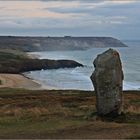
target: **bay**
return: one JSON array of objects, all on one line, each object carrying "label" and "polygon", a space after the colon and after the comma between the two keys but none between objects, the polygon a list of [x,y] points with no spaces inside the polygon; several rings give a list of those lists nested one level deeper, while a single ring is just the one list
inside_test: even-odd
[{"label": "bay", "polygon": [[[94,90],[93,86],[90,79],[90,75],[91,75],[94,69],[93,65],[93,61],[96,57],[99,54],[103,52],[109,48],[90,48],[92,49],[85,50],[65,51],[58,51],[38,52],[33,52],[29,54],[33,55],[37,55],[40,59],[53,59],[57,60],[62,59],[67,59],[74,60],[83,64],[84,64],[84,67],[71,68],[47,70],[35,71],[25,73],[26,76],[33,79],[37,82],[41,84],[43,89],[67,89],[88,90]],[[124,41],[128,46],[129,47],[119,48],[113,48],[119,51],[121,57],[124,74],[124,82],[123,89],[126,90],[140,90],[140,41]]]}]

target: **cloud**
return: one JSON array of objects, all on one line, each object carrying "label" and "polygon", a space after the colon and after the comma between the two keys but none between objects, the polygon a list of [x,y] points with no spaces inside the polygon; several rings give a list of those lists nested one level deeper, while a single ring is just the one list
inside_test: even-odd
[{"label": "cloud", "polygon": [[[49,2],[44,4],[43,2],[37,1],[36,2],[32,1],[7,1],[3,2],[5,1],[0,1],[0,5],[3,5],[4,9],[0,9],[0,17],[3,16],[8,17],[25,18],[36,18],[34,17],[43,18],[47,17],[56,18],[65,18],[69,17],[69,14],[59,13],[47,10],[48,9],[44,10],[43,9],[47,7],[45,6],[54,7],[58,7],[60,6],[60,2],[56,2],[56,4],[53,3],[55,2]],[[61,5],[64,6],[65,6],[65,2],[64,4]],[[73,7],[73,4],[72,5]]]},{"label": "cloud", "polygon": [[[68,34],[75,35],[103,35],[118,36],[119,38],[123,37],[129,38],[133,37],[133,38],[137,37],[140,33],[139,29],[137,29],[140,24],[140,14],[139,16],[140,10],[140,2],[131,0],[131,1],[126,0],[120,1],[122,0],[108,0],[110,1],[102,0],[75,0],[71,1],[67,0],[63,1],[53,1],[45,0],[43,1],[0,1],[0,28],[1,34],[14,34],[18,33],[23,34],[30,34],[49,35],[47,34],[54,35],[64,35]],[[132,31],[133,28],[133,33]]]}]

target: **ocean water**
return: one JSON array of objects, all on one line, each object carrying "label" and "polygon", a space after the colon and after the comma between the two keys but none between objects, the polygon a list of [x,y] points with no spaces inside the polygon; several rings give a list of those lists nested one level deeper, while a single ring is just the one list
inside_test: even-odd
[{"label": "ocean water", "polygon": [[[68,89],[89,90],[94,90],[94,88],[91,82],[90,77],[94,69],[93,65],[93,61],[96,57],[98,53],[99,54],[103,52],[109,48],[93,48],[83,51],[60,51],[40,52],[34,52],[29,54],[32,54],[36,55],[41,59],[45,59],[43,58],[50,59],[56,59],[54,60],[63,59],[70,59],[75,60],[85,65],[83,66],[85,67],[70,68],[49,70],[33,71],[24,74],[28,77],[33,79],[37,82],[41,84],[43,89]],[[124,74],[124,78],[123,89],[126,90],[140,90],[140,41],[127,41],[123,42],[125,43],[130,47],[122,48],[113,48],[119,51],[121,57]]]}]

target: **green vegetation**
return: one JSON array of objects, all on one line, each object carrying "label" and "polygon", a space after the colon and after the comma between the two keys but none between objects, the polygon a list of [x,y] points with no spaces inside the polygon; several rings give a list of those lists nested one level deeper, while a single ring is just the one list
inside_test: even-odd
[{"label": "green vegetation", "polygon": [[130,104],[134,104],[137,105],[135,104],[140,105],[140,100],[138,99],[134,99],[130,101]]},{"label": "green vegetation", "polygon": [[28,58],[24,56],[26,55],[21,55],[12,53],[4,52],[0,52],[0,61],[5,61],[9,60],[13,59],[11,60],[20,59],[18,60],[23,59]]},{"label": "green vegetation", "polygon": [[19,73],[22,68],[23,63],[27,61],[28,61],[29,58],[27,57],[25,53],[18,51],[11,51],[13,52],[9,51],[9,52],[6,50],[0,50],[0,72],[3,73]]},{"label": "green vegetation", "polygon": [[[65,95],[65,91],[34,91],[28,90],[18,89],[2,88],[4,89],[0,89],[0,138],[6,138],[12,137],[16,138],[17,135],[21,134],[29,135],[33,133],[43,133],[50,132],[62,129],[73,126],[80,126],[85,124],[88,122],[84,118],[85,113],[88,109],[86,105],[85,106],[81,105],[86,101],[87,97],[88,94],[88,99],[93,97],[92,93],[87,94],[87,95],[86,96],[85,91],[66,91],[69,94]],[[75,106],[71,106],[72,103]],[[79,101],[77,105],[77,100]],[[75,92],[77,93],[72,93]]]},{"label": "green vegetation", "polygon": [[63,122],[62,119],[54,119],[56,120],[48,119],[34,119],[34,120],[30,118],[28,119],[18,119],[10,117],[6,117],[8,118],[4,118],[0,119],[0,138],[5,138],[7,136],[12,138],[13,137],[17,138],[16,137],[16,136],[20,137],[20,135],[32,135],[34,133],[38,133],[39,135],[40,131],[42,133],[48,133],[52,131],[55,131],[60,129],[64,129],[64,128],[76,125],[79,126],[82,124],[86,124],[86,121],[81,122],[80,120],[72,119],[71,120],[63,119]]},{"label": "green vegetation", "polygon": [[79,66],[83,66],[83,65],[75,61],[71,60],[56,60],[40,59],[32,59],[28,57],[27,56],[24,52],[22,52],[18,54],[19,51],[13,51],[9,53],[9,52],[4,51],[0,51],[0,73],[12,73],[16,74],[29,71],[45,69],[50,69],[67,68],[74,68]]}]

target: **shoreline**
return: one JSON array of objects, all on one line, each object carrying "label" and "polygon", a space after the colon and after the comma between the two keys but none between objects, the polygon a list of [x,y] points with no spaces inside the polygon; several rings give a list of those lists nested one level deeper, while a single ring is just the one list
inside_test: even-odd
[{"label": "shoreline", "polygon": [[[29,77],[22,73],[23,74],[14,74],[0,73],[0,88],[16,88],[20,89],[35,90],[55,90],[62,91],[60,90],[65,91],[85,91],[94,92],[94,90],[88,90],[72,89],[60,89],[56,87],[52,87],[48,85],[44,85],[41,83]],[[138,90],[130,89],[132,90],[122,90],[125,92],[130,92],[132,91],[139,92],[140,90],[136,89]]]},{"label": "shoreline", "polygon": [[[0,88],[7,88],[5,87],[12,88],[20,88],[32,90],[80,90],[82,89],[66,89],[68,88],[60,89],[60,88],[47,85],[45,85],[42,83],[32,78],[27,76],[26,74],[22,73],[18,74],[14,74],[0,73]],[[28,53],[26,53],[27,57],[31,58],[32,59],[40,59],[39,55]],[[126,90],[122,90],[125,91],[140,91],[140,89],[124,89]],[[83,91],[93,91],[95,90],[81,90]]]},{"label": "shoreline", "polygon": [[31,59],[40,59],[40,56],[36,54],[31,54],[31,51],[30,53],[26,53],[27,57],[29,57]]},{"label": "shoreline", "polygon": [[[28,78],[24,73],[17,74],[5,73],[0,73],[0,88],[21,88],[31,90],[40,90],[42,89],[42,85],[38,82],[33,79],[32,80],[29,76]],[[26,52],[26,56],[32,59],[37,59],[38,57],[34,55],[27,53]]]},{"label": "shoreline", "polygon": [[48,85],[44,85],[40,82],[32,78],[27,76],[26,74],[22,73],[23,74],[19,74],[21,75],[25,78],[41,86],[40,87],[38,90],[60,90],[55,88],[57,87],[53,87]]},{"label": "shoreline", "polygon": [[43,85],[37,81],[29,77],[22,73],[20,74],[14,74],[0,73],[0,82],[1,80],[0,88],[17,88],[21,89],[34,90],[60,90],[58,89],[57,89],[54,87],[49,86],[45,85]]},{"label": "shoreline", "polygon": [[22,74],[8,74],[2,73],[4,74],[0,74],[0,79],[1,81],[0,88],[7,88],[5,87],[12,88],[20,88],[32,90],[38,90],[42,89],[41,85],[38,83],[29,78],[28,78]]}]

